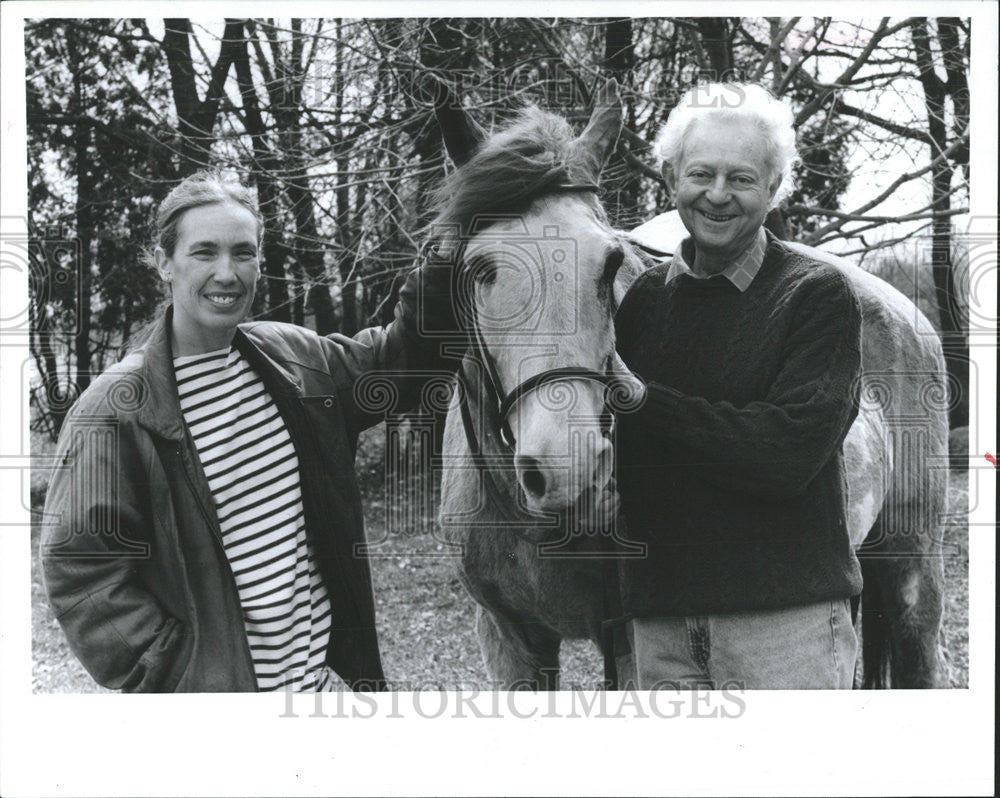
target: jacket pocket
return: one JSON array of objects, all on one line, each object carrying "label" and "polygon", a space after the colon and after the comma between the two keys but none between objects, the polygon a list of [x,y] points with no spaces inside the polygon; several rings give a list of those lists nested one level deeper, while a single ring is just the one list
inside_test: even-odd
[{"label": "jacket pocket", "polygon": [[123,692],[174,692],[187,671],[193,652],[192,642],[188,637],[184,624],[176,618],[168,618],[152,643],[140,656],[130,676],[129,683],[123,687]]}]

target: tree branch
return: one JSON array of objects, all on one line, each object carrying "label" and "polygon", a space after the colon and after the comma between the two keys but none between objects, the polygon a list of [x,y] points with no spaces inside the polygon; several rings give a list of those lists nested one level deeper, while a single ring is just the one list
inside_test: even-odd
[{"label": "tree branch", "polygon": [[830,96],[844,83],[852,79],[855,75],[867,62],[878,43],[888,36],[910,25],[912,21],[906,20],[890,27],[888,23],[888,18],[883,18],[880,22],[879,26],[870,38],[865,47],[844,70],[838,78],[831,84],[822,85],[817,83],[815,85],[819,92],[816,97],[804,106],[795,119],[795,128],[799,127],[816,113],[825,103]]},{"label": "tree branch", "polygon": [[[785,215],[826,216],[848,221],[869,222],[880,224],[900,222],[934,218],[934,213],[929,207],[922,210],[899,216],[869,216],[814,207],[799,205],[794,205],[784,209]],[[942,215],[959,215],[968,212],[968,208],[950,210]]]},{"label": "tree branch", "polygon": [[831,106],[831,111],[838,112],[866,121],[895,134],[901,136],[930,145],[932,141],[927,133],[918,129],[905,126],[882,118],[842,101],[839,97],[835,97]]},{"label": "tree branch", "polygon": [[[901,185],[914,179],[934,169],[942,161],[950,157],[963,143],[968,138],[966,136],[954,143],[925,166],[917,170],[903,174],[899,177],[874,199],[854,211],[853,215],[863,215],[872,208],[877,206],[896,191]],[[841,229],[847,220],[841,219],[813,232],[807,238],[806,243],[810,243],[821,238],[830,232]]]},{"label": "tree branch", "polygon": [[[777,96],[783,96],[791,82],[800,72],[804,63],[816,54],[824,40],[830,25],[830,18],[818,20],[809,35],[803,39],[802,43],[793,55],[793,59],[776,92]],[[815,43],[808,55],[802,55],[806,42],[811,38],[815,38]],[[819,32],[822,27],[822,33]]]},{"label": "tree branch", "polygon": [[[776,64],[780,65],[779,51],[788,36],[801,17],[792,17],[772,35],[771,40],[759,64],[750,77],[750,82],[760,82],[768,65],[777,59]],[[769,21],[775,24],[780,22],[780,18],[774,18]]]}]

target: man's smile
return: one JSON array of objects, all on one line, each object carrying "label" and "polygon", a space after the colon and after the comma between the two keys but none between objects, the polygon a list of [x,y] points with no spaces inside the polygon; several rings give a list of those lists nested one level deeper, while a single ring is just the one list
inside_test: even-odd
[{"label": "man's smile", "polygon": [[699,209],[698,213],[711,221],[718,222],[726,222],[736,218],[736,214],[718,214]]}]

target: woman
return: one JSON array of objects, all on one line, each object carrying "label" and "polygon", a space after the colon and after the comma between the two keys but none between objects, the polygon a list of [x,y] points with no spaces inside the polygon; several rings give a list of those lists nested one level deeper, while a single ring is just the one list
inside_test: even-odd
[{"label": "woman", "polygon": [[380,421],[355,399],[354,387],[361,374],[385,370],[400,393],[400,406],[414,405],[420,380],[393,376],[401,370],[438,368],[439,339],[418,336],[418,297],[423,323],[441,331],[451,325],[449,265],[427,263],[412,272],[401,290],[394,323],[348,336],[322,337],[295,325],[265,322],[241,324],[251,306],[259,270],[260,217],[250,191],[208,172],[184,179],[164,200],[158,212],[153,264],[170,288],[171,302],[142,345],[94,381],[75,406],[62,431],[44,513],[55,521],[42,532],[42,553],[46,591],[75,654],[100,684],[129,691],[323,690],[336,684],[335,673],[355,689],[381,689],[384,679],[376,637],[371,580],[367,562],[354,551],[363,540],[363,515],[352,461],[359,431]]}]

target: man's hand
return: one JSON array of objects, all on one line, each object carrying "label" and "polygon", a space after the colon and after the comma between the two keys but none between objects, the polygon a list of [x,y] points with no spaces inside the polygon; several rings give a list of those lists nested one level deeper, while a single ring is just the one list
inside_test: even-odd
[{"label": "man's hand", "polygon": [[616,481],[613,476],[598,496],[595,503],[594,518],[598,530],[609,530],[620,512],[620,498],[617,490]]}]

